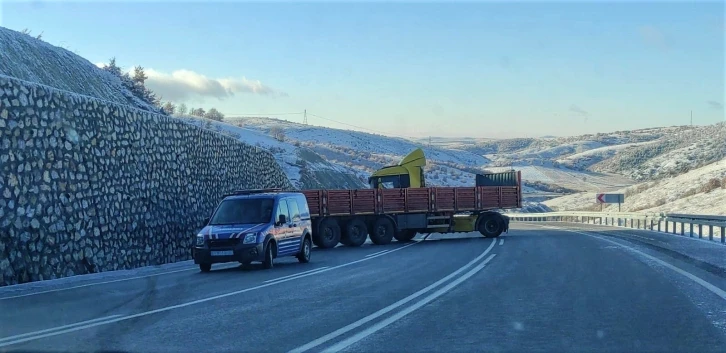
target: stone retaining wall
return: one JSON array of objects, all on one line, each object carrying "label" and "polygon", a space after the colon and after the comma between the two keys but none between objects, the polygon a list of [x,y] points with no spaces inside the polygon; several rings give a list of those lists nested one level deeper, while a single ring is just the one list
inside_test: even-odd
[{"label": "stone retaining wall", "polygon": [[193,236],[225,192],[243,188],[292,187],[270,152],[216,133],[200,129],[175,119],[112,103],[6,77],[0,76],[0,285],[5,285],[56,278],[94,272],[133,268],[189,259]]}]

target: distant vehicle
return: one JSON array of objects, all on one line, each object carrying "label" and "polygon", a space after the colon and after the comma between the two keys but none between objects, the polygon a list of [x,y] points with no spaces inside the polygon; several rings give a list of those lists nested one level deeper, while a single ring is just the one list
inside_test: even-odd
[{"label": "distant vehicle", "polygon": [[484,237],[496,238],[509,229],[509,218],[495,210],[522,208],[521,172],[515,170],[499,173],[476,174],[475,187],[426,187],[423,167],[427,164],[423,150],[419,148],[408,154],[398,165],[383,167],[372,174],[369,179],[371,189],[342,190],[302,190],[309,204],[313,227],[313,243],[322,248],[331,248],[341,243],[347,246],[362,246],[369,236],[373,244],[382,245],[390,243],[394,239],[403,242],[412,240],[417,233],[453,233],[479,231]]},{"label": "distant vehicle", "polygon": [[279,257],[294,256],[302,263],[308,263],[311,257],[312,243],[312,227],[309,209],[304,194],[293,192],[283,192],[279,189],[266,189],[264,190],[241,190],[225,196],[206,223],[205,227],[197,234],[192,251],[194,263],[199,265],[201,272],[210,272],[213,263],[237,262],[249,264],[255,261],[261,262],[266,269],[272,268],[274,259]]}]

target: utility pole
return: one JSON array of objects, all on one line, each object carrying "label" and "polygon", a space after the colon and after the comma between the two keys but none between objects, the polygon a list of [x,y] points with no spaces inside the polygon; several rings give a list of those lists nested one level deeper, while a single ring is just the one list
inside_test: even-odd
[{"label": "utility pole", "polygon": [[306,108],[304,111],[304,116],[303,125],[307,125],[308,124],[307,117]]},{"label": "utility pole", "polygon": [[690,125],[693,126],[693,118],[692,109],[690,112]]}]

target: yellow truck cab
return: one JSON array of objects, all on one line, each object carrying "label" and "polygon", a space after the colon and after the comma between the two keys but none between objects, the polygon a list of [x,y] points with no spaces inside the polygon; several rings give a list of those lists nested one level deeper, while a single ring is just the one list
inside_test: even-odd
[{"label": "yellow truck cab", "polygon": [[425,156],[422,149],[418,148],[410,153],[400,161],[398,165],[388,166],[382,168],[373,173],[368,179],[369,183],[372,188],[415,188],[426,187],[423,168],[426,164]]}]

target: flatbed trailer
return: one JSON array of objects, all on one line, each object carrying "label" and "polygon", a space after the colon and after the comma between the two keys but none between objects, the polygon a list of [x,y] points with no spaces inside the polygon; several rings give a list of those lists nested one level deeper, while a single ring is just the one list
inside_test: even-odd
[{"label": "flatbed trailer", "polygon": [[390,243],[394,239],[403,242],[412,240],[417,233],[453,233],[479,231],[484,237],[497,237],[503,232],[508,231],[509,218],[494,210],[518,208],[522,207],[521,172],[517,171],[477,175],[477,187],[437,187],[374,189],[330,190],[305,190],[301,191],[306,197],[313,226],[312,232],[315,245],[324,248],[334,247],[339,243],[349,246],[361,246],[369,236],[372,242],[379,245]]}]

